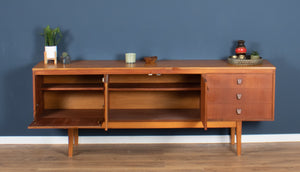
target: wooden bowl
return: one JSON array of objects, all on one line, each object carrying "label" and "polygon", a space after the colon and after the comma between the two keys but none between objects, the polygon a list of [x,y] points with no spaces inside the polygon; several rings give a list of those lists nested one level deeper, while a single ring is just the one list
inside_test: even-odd
[{"label": "wooden bowl", "polygon": [[149,57],[144,57],[145,63],[148,64],[155,64],[157,59],[157,56],[151,56]]}]

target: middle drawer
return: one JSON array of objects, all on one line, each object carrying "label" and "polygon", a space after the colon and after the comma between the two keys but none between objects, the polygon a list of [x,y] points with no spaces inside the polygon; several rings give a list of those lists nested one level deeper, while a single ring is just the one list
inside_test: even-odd
[{"label": "middle drawer", "polygon": [[243,103],[241,104],[250,103],[272,103],[272,89],[251,88],[212,88],[208,90],[208,94],[207,99],[209,103],[215,103],[230,104]]}]

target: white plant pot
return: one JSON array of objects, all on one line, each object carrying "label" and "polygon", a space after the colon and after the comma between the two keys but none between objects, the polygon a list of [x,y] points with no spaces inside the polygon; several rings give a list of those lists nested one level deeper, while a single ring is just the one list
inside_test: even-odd
[{"label": "white plant pot", "polygon": [[45,46],[45,50],[47,57],[47,59],[56,59],[57,55],[57,46]]}]

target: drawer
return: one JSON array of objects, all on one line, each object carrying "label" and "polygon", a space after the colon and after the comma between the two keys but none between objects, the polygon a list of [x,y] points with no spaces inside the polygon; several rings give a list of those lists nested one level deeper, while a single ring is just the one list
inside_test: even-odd
[{"label": "drawer", "polygon": [[272,88],[273,81],[271,80],[273,79],[272,74],[210,74],[206,77],[208,89],[209,88]]},{"label": "drawer", "polygon": [[274,120],[274,118],[272,108],[273,108],[272,103],[265,103],[261,104],[253,103],[254,104],[239,105],[219,104],[211,104],[207,105],[207,114],[208,120],[234,120],[253,121],[257,121]]},{"label": "drawer", "polygon": [[259,103],[272,103],[272,96],[273,90],[269,88],[264,89],[262,88],[212,88],[207,91],[207,99],[208,103],[216,103],[233,104],[238,103],[238,104]]}]

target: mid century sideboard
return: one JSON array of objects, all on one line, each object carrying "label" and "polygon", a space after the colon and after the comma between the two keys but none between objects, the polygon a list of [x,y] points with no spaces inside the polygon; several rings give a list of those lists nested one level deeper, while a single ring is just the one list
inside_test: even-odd
[{"label": "mid century sideboard", "polygon": [[34,119],[28,128],[33,129],[68,129],[69,147],[69,157],[73,156],[73,145],[78,145],[78,129],[146,129],[183,128],[227,128],[231,128],[231,144],[236,144],[237,155],[241,155],[242,121],[274,121],[275,79],[275,67],[265,59],[261,65],[251,66],[236,66],[228,64],[225,60],[162,60],[150,65],[138,60],[135,64],[127,64],[123,61],[73,61],[70,65],[38,63],[32,70],[33,74],[33,95]]}]

